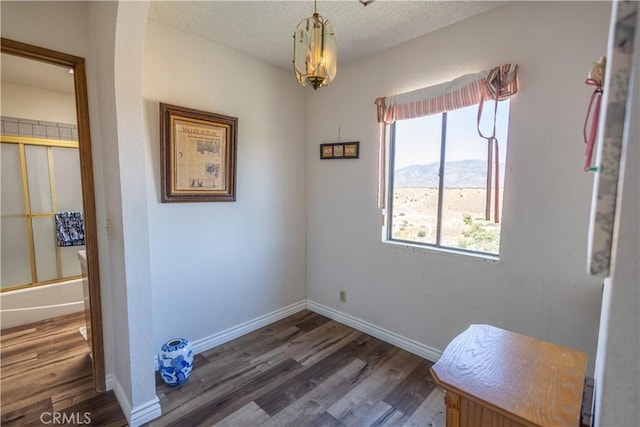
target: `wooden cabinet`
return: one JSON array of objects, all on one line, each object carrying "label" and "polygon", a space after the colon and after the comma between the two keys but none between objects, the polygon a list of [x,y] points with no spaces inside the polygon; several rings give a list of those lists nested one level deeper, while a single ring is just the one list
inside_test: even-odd
[{"label": "wooden cabinet", "polygon": [[580,426],[582,396],[587,357],[585,353],[487,325],[472,325],[449,344],[440,359],[431,369],[437,384],[445,390],[446,420],[447,427],[459,427]]}]

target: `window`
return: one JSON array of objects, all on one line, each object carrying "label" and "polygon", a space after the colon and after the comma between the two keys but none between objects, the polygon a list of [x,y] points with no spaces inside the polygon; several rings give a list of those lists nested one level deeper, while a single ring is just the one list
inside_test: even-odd
[{"label": "window", "polygon": [[[498,255],[500,242],[500,225],[491,214],[491,220],[486,220],[487,200],[487,159],[489,155],[487,140],[479,136],[477,130],[478,104],[438,114],[396,121],[390,126],[389,164],[387,212],[387,240],[392,241]],[[499,142],[499,187],[491,186],[490,205],[493,213],[496,190],[498,194],[498,219],[501,212],[507,142],[507,131],[509,119],[509,99],[498,103],[496,119],[496,137]],[[491,129],[493,125],[494,100],[485,103],[481,129]],[[495,170],[490,172],[493,178]]]}]

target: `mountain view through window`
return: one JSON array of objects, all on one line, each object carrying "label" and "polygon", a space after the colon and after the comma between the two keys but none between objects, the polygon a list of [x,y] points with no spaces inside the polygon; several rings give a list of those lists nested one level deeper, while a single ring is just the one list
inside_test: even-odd
[{"label": "mountain view through window", "polygon": [[[394,122],[392,130],[391,155],[389,239],[433,246],[494,254],[499,254],[500,236],[500,223],[485,219],[487,172],[487,141],[477,134],[477,117],[478,105],[441,114]],[[509,113],[509,101],[503,101],[498,104],[496,123],[496,136],[499,142],[499,158],[500,182],[499,189],[500,213],[502,207]],[[481,129],[485,135],[490,135],[493,124],[493,100],[485,104]],[[443,162],[444,166],[442,183],[440,179],[440,166]]]}]

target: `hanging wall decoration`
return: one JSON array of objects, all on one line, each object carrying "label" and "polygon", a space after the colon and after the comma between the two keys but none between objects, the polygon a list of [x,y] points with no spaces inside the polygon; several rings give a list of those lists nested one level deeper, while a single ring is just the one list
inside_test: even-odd
[{"label": "hanging wall decoration", "polygon": [[359,141],[355,142],[333,143],[320,144],[320,159],[355,159],[359,158]]},{"label": "hanging wall decoration", "polygon": [[[586,146],[584,172],[593,172],[597,169],[592,165],[592,158],[597,135],[604,81],[606,62],[606,57],[600,57],[592,66],[585,83],[586,84],[595,88],[590,100],[583,128],[583,136]],[[587,127],[590,130],[587,132]]]},{"label": "hanging wall decoration", "polygon": [[236,193],[236,174],[237,118],[161,103],[160,108],[161,176],[161,202],[204,202],[235,201]]}]

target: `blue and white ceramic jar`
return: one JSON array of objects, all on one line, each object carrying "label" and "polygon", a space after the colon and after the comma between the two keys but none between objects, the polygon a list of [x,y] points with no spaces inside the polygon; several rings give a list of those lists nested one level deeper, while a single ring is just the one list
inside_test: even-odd
[{"label": "blue and white ceramic jar", "polygon": [[184,383],[188,378],[191,373],[193,364],[193,351],[190,343],[187,339],[181,338],[176,338],[170,340],[163,344],[159,358],[159,368],[161,376],[167,385],[174,387]]}]

